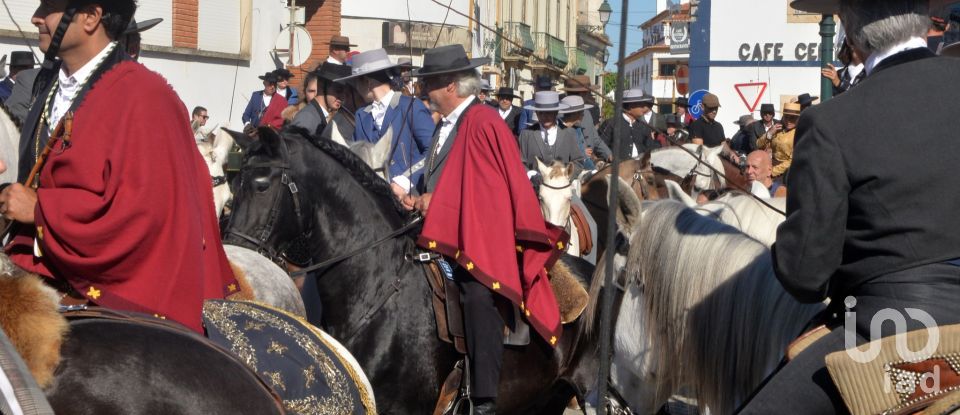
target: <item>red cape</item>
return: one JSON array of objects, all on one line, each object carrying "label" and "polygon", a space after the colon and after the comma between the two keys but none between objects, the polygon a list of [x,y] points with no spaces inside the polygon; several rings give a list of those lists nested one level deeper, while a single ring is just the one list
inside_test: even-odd
[{"label": "red cape", "polygon": [[283,110],[288,106],[287,100],[281,95],[275,92],[270,104],[264,112],[260,122],[259,126],[270,126],[278,130],[282,128],[284,120],[283,121],[282,114]]},{"label": "red cape", "polygon": [[557,260],[568,237],[560,228],[548,227],[522,162],[515,137],[493,108],[478,103],[466,110],[431,201],[418,244],[451,258],[487,287],[521,307],[529,323],[550,345],[556,345],[562,329],[558,307],[546,271]]},{"label": "red cape", "polygon": [[[65,149],[59,141],[41,172],[34,228],[25,227],[7,248],[13,262],[30,272],[65,280],[90,301],[106,307],[149,313],[176,321],[202,333],[201,312],[203,299],[222,298],[238,288],[220,241],[209,173],[196,147],[185,106],[163,78],[135,62],[122,62],[106,72],[90,91],[75,113],[71,143]],[[43,254],[39,259],[33,255],[34,236]]]}]

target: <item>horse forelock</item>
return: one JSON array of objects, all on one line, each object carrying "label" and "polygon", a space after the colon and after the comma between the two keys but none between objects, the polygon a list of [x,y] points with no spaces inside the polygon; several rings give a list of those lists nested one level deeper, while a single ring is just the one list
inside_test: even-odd
[{"label": "horse forelock", "polygon": [[547,176],[548,179],[569,179],[567,170],[565,164],[556,161],[551,164],[549,172]]},{"label": "horse forelock", "polygon": [[654,345],[659,397],[664,398],[682,385],[692,385],[703,404],[716,413],[729,413],[752,392],[777,364],[786,346],[822,306],[800,304],[786,293],[774,276],[769,251],[763,245],[728,226],[701,215],[677,202],[664,200],[645,207],[644,215],[632,238],[627,268],[643,289],[647,326],[644,330]]}]

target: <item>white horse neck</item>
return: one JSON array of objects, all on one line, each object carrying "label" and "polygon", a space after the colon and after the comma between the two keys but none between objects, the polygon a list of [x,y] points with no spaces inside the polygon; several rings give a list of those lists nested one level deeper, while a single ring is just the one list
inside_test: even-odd
[{"label": "white horse neck", "polygon": [[16,181],[17,177],[19,157],[19,150],[20,130],[7,110],[0,108],[0,162],[3,166],[0,170],[0,183],[11,183]]}]

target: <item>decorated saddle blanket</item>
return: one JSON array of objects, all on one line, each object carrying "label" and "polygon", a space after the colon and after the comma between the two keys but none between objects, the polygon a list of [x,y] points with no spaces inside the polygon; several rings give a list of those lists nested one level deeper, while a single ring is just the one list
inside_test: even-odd
[{"label": "decorated saddle blanket", "polygon": [[376,414],[375,403],[368,382],[356,363],[343,346],[305,321],[286,312],[253,302],[221,300],[207,300],[203,309],[203,320],[209,338],[234,353],[280,395],[288,414]]}]

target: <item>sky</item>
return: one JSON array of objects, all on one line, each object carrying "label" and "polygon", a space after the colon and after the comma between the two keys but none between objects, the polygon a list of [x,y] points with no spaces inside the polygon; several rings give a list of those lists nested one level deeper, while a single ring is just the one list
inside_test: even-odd
[{"label": "sky", "polygon": [[[642,47],[643,34],[639,26],[644,22],[655,16],[656,12],[656,0],[633,0],[629,2],[626,50],[627,56]],[[607,70],[611,72],[615,72],[619,53],[620,24],[622,17],[621,13],[623,0],[608,0],[613,12],[607,25],[606,29],[606,33],[614,45],[610,49],[610,56],[607,66]]]}]

